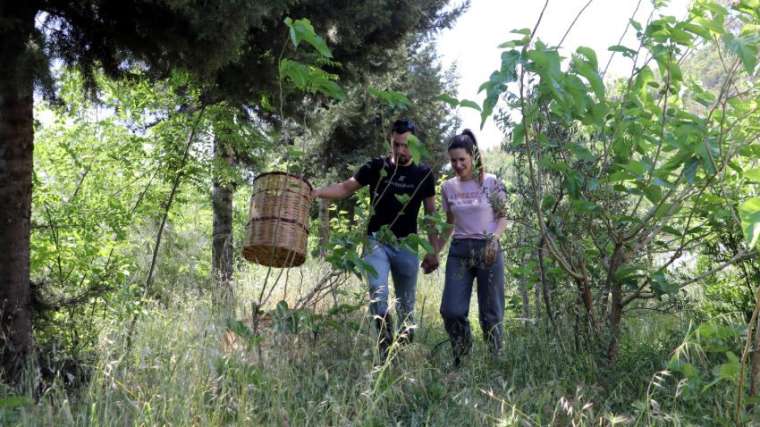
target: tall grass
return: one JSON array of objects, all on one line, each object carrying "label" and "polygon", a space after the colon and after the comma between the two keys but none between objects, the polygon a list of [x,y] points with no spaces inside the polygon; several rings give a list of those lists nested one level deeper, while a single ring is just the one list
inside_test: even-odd
[{"label": "tall grass", "polygon": [[[603,368],[589,354],[560,348],[556,336],[542,325],[507,318],[504,353],[492,359],[481,340],[460,369],[453,369],[449,348],[438,312],[443,277],[434,273],[420,281],[417,308],[421,323],[414,344],[393,348],[391,360],[381,364],[375,353],[372,329],[364,309],[340,312],[324,319],[319,330],[283,331],[270,316],[262,319],[262,339],[251,342],[226,333],[227,326],[212,314],[210,296],[191,293],[178,294],[169,307],[149,306],[137,324],[131,349],[125,347],[127,321],[103,324],[94,376],[85,388],[70,392],[58,382],[34,399],[11,400],[9,393],[0,394],[0,424],[7,425],[263,425],[602,425],[703,424],[731,411],[729,398],[715,398],[685,405],[679,399],[679,380],[664,368],[672,350],[681,343],[683,324],[676,316],[644,317],[629,323],[621,348],[621,356],[615,368]],[[235,316],[244,319],[250,315],[250,301],[258,294],[263,272],[254,268],[242,275],[236,291],[240,305]],[[288,300],[295,301],[320,274],[316,267],[290,273]],[[322,303],[321,311],[337,303],[355,302],[363,285],[351,280],[345,291]],[[283,281],[271,296],[268,308],[285,295]],[[561,334],[571,343],[571,328],[562,327]],[[477,307],[470,310],[475,333]]]}]

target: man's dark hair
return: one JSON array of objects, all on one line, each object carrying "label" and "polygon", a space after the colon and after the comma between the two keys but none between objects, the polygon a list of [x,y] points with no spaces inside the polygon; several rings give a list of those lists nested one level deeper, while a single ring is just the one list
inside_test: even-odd
[{"label": "man's dark hair", "polygon": [[406,132],[410,132],[415,135],[416,130],[415,126],[413,122],[407,119],[399,119],[394,122],[392,126],[392,131],[398,134],[402,134]]}]

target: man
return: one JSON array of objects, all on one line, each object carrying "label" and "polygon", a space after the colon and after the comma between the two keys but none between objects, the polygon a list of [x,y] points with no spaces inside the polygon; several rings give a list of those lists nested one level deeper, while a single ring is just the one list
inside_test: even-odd
[{"label": "man", "polygon": [[[397,300],[397,312],[404,328],[399,338],[411,341],[413,333],[413,316],[419,260],[416,254],[392,242],[380,241],[379,236],[382,227],[387,226],[396,238],[400,239],[417,232],[417,218],[422,204],[427,215],[435,212],[435,181],[430,167],[414,164],[407,141],[410,135],[415,133],[415,126],[409,120],[398,120],[393,123],[390,141],[391,157],[372,159],[362,166],[354,176],[344,181],[314,190],[311,196],[325,199],[336,200],[346,198],[364,186],[369,185],[372,209],[367,232],[369,236],[363,259],[376,270],[377,274],[367,274],[371,301],[370,309],[379,333],[378,346],[381,358],[385,359],[393,339],[393,322],[388,310],[388,276],[392,275]],[[439,262],[436,254],[427,254],[422,265],[426,273],[435,270]],[[433,246],[436,238],[431,232],[427,236]]]}]

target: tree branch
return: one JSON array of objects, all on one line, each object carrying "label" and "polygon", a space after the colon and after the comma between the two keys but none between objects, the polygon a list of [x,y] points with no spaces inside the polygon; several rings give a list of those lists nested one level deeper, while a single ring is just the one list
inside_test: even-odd
[{"label": "tree branch", "polygon": [[167,221],[168,215],[178,188],[183,174],[183,169],[189,156],[190,149],[195,138],[196,131],[205,110],[205,105],[202,105],[198,115],[190,131],[183,156],[169,196],[159,228],[150,266],[149,271],[144,290],[144,295],[148,294],[152,285],[153,275],[164,228]]},{"label": "tree branch", "polygon": [[752,259],[757,257],[757,253],[753,250],[754,251],[743,251],[738,254],[729,260],[725,262],[717,267],[710,270],[698,276],[688,280],[678,285],[679,288],[681,288],[691,284],[702,280],[716,273],[721,271],[730,266],[734,264],[745,260]]}]

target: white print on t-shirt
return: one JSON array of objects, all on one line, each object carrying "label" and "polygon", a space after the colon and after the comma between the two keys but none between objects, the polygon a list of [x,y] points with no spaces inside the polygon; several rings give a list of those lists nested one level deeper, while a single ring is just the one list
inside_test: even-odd
[{"label": "white print on t-shirt", "polygon": [[482,184],[475,181],[461,181],[457,178],[453,178],[445,183],[443,187],[443,208],[454,215],[454,238],[480,238],[495,231],[499,218],[505,217],[505,209],[506,195],[502,185],[496,178],[489,175]]},{"label": "white print on t-shirt", "polygon": [[[405,176],[398,176],[398,181],[394,180],[390,181],[390,185],[396,188],[407,190],[416,188],[414,184],[401,182],[399,182],[405,180]],[[384,181],[380,187],[386,185]]]},{"label": "white print on t-shirt", "polygon": [[452,205],[457,206],[479,206],[481,202],[485,202],[484,197],[484,191],[475,191],[473,192],[451,192],[448,202]]}]

